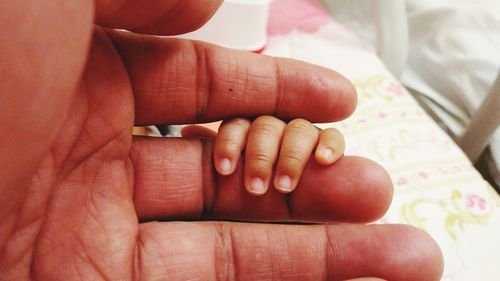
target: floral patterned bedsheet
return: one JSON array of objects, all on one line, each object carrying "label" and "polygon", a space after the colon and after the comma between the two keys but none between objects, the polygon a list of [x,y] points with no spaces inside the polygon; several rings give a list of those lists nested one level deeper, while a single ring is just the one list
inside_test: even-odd
[{"label": "floral patterned bedsheet", "polygon": [[445,258],[445,273],[442,280],[500,280],[500,198],[491,186],[481,177],[461,150],[433,121],[383,65],[373,52],[339,24],[335,23],[315,0],[274,0],[271,5],[268,44],[264,53],[275,56],[295,58],[334,69],[351,79],[358,90],[359,106],[355,113],[348,119],[339,123],[318,125],[324,127],[333,126],[339,128],[346,136],[346,154],[363,156],[375,160],[386,168],[391,176],[395,189],[395,194],[392,206],[380,223],[402,223],[414,225],[430,233],[441,247]]}]

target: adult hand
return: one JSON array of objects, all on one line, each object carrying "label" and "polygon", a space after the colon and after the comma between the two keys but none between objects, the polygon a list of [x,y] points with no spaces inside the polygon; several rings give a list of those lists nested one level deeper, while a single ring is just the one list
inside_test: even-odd
[{"label": "adult hand", "polygon": [[[3,133],[0,152],[0,280],[171,280],[342,279],[360,277],[378,277],[393,280],[436,280],[442,272],[442,259],[435,243],[423,233],[410,227],[339,224],[331,225],[278,225],[207,221],[222,219],[260,221],[363,222],[376,219],[388,208],[393,190],[386,173],[377,165],[367,160],[347,157],[331,167],[308,166],[297,191],[292,196],[271,192],[262,197],[252,197],[243,190],[240,171],[231,177],[217,177],[211,162],[211,142],[203,140],[131,138],[132,125],[203,122],[230,117],[269,114],[285,119],[300,117],[313,121],[332,121],[347,117],[355,106],[355,92],[351,85],[335,72],[299,62],[233,51],[202,43],[148,36],[144,34],[178,34],[197,28],[214,13],[221,1],[50,0],[2,1],[0,8],[0,129]],[[136,33],[121,32],[114,28],[128,29]]]}]

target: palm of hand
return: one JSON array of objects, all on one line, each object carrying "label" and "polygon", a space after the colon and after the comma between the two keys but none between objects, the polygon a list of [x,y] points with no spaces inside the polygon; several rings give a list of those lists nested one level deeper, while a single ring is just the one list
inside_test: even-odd
[{"label": "palm of hand", "polygon": [[30,277],[54,280],[96,280],[101,277],[122,280],[130,280],[133,273],[130,267],[122,266],[134,264],[139,231],[139,226],[133,203],[133,178],[129,154],[132,139],[131,132],[134,117],[132,91],[125,69],[109,38],[101,31],[96,31],[87,67],[70,104],[69,114],[51,147],[51,152],[43,160],[22,202],[14,232],[7,244],[7,254],[2,263],[2,272],[8,268],[17,273],[20,281]]}]

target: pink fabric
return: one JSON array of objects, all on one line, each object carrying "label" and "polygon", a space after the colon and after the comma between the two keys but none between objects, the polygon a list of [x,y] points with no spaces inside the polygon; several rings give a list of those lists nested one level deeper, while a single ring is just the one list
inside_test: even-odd
[{"label": "pink fabric", "polygon": [[331,19],[329,15],[317,0],[273,0],[270,7],[270,14],[268,28],[268,33],[270,36],[277,35],[283,35],[287,34],[293,30],[299,30],[308,33],[312,33],[318,30],[322,26],[331,22]]}]

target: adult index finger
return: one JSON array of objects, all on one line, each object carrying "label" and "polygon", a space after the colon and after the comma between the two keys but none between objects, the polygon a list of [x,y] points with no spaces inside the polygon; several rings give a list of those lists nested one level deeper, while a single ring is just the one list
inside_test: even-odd
[{"label": "adult index finger", "polygon": [[114,30],[108,32],[122,58],[129,75],[135,98],[136,125],[157,124],[171,124],[207,122],[234,117],[253,117],[263,115],[271,115],[284,120],[303,118],[313,122],[330,122],[346,118],[353,112],[357,101],[356,90],[348,80],[335,71],[303,62],[282,58],[277,58],[224,48],[202,42],[168,38],[152,37]]}]

